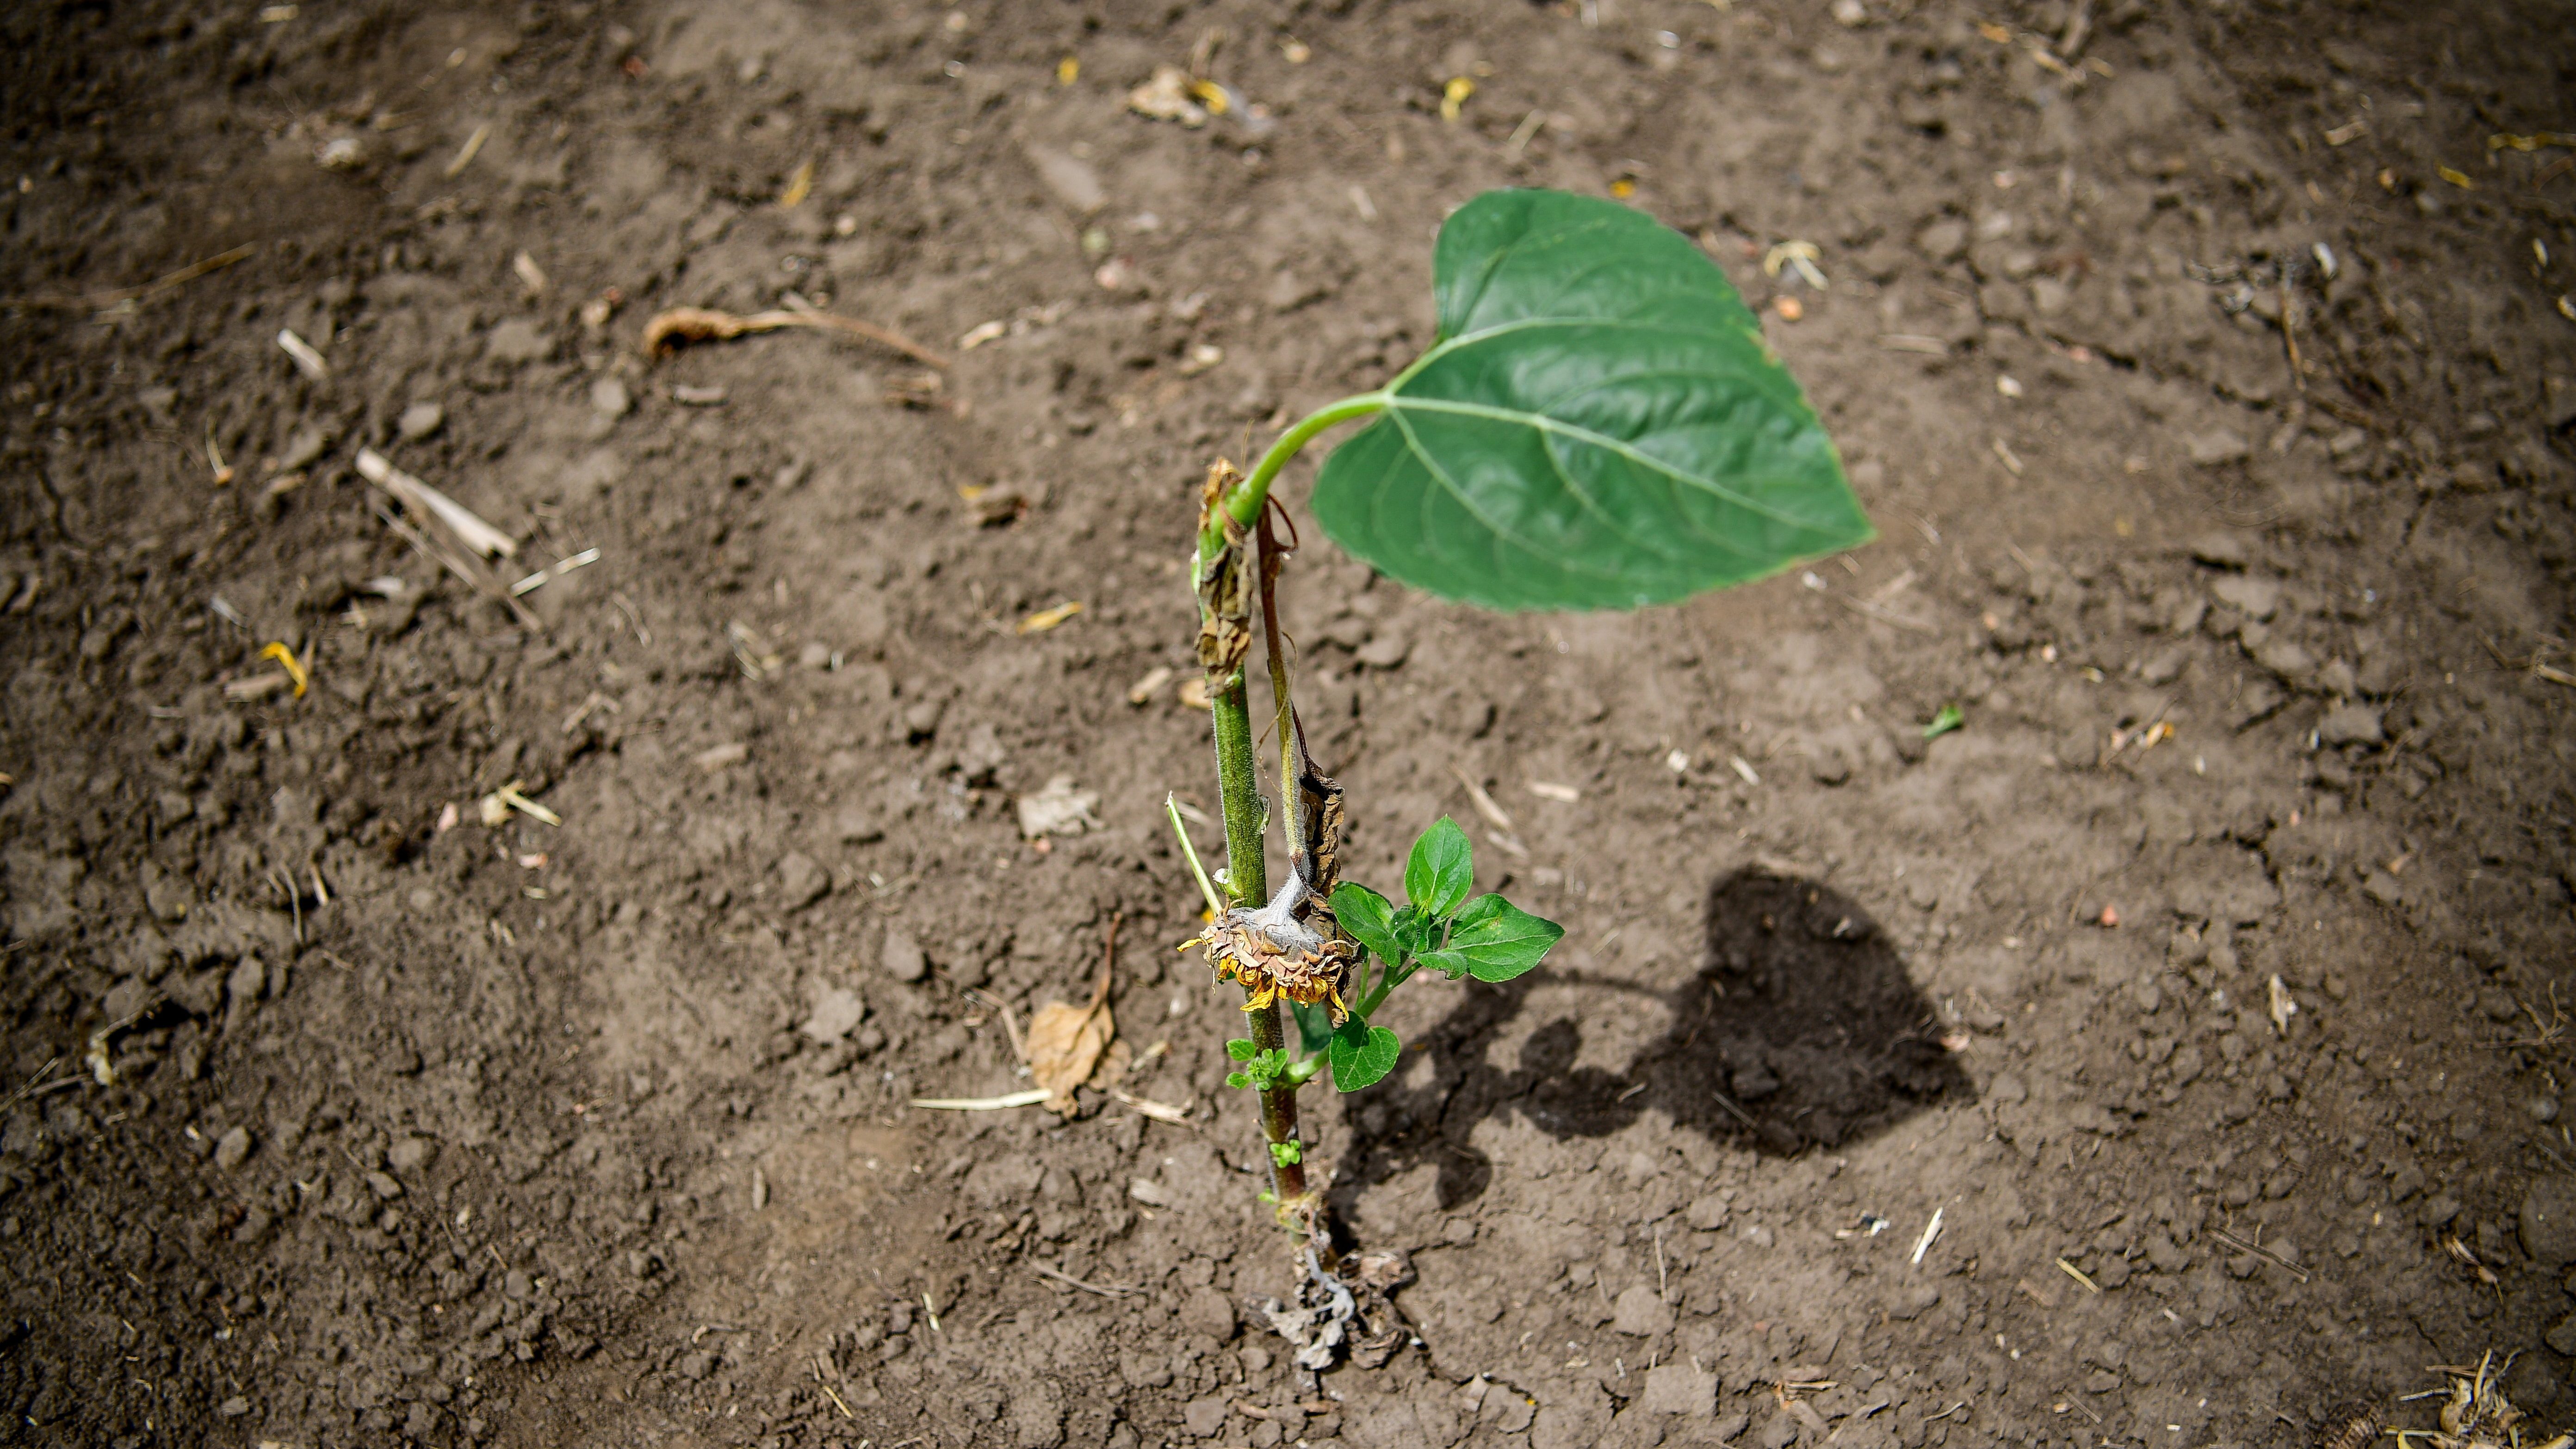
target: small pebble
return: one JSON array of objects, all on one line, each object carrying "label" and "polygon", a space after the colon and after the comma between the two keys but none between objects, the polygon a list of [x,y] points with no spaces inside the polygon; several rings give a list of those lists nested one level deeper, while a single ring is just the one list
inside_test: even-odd
[{"label": "small pebble", "polygon": [[[2542,1269],[2554,1273],[2576,1261],[2576,1181],[2558,1173],[2536,1177],[2529,1185],[2518,1211],[2518,1237],[2522,1250]],[[2448,1204],[2456,1214],[2456,1204]]]},{"label": "small pebble", "polygon": [[790,852],[779,861],[777,868],[780,884],[780,905],[791,913],[803,909],[829,892],[832,883],[829,872],[803,852]]},{"label": "small pebble", "polygon": [[885,938],[880,955],[881,964],[888,975],[899,982],[912,983],[922,980],[929,969],[923,949],[909,936],[900,932],[890,931]]},{"label": "small pebble", "polygon": [[2244,438],[2230,430],[2222,427],[2186,438],[2190,461],[2197,467],[2215,467],[2243,460],[2250,454],[2250,447]]},{"label": "small pebble", "polygon": [[525,319],[510,319],[495,325],[485,337],[485,352],[488,357],[497,362],[516,365],[543,361],[553,350],[553,342],[535,322]]},{"label": "small pebble", "polygon": [[1640,1282],[1632,1285],[1619,1294],[1614,1304],[1613,1330],[1625,1336],[1647,1337],[1670,1332],[1674,1326],[1674,1313],[1650,1284]]},{"label": "small pebble", "polygon": [[632,398],[629,390],[623,381],[614,377],[604,377],[593,381],[590,390],[590,405],[597,414],[610,418],[622,417],[632,409]]},{"label": "small pebble", "polygon": [[442,404],[430,399],[412,403],[402,412],[397,423],[397,431],[402,441],[415,442],[431,437],[442,427],[445,415]]},{"label": "small pebble", "polygon": [[1356,651],[1355,657],[1359,663],[1374,669],[1391,670],[1400,666],[1409,655],[1410,641],[1401,634],[1385,633],[1371,640]]}]

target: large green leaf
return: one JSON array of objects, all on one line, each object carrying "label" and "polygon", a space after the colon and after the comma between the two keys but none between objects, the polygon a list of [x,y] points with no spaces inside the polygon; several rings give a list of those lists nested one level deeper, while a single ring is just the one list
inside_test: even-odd
[{"label": "large green leaf", "polygon": [[1541,190],[1501,190],[1475,197],[1442,226],[1435,257],[1439,340],[1385,389],[1383,415],[1327,459],[1311,502],[1328,535],[1387,575],[1442,596],[1501,610],[1637,607],[1765,576],[1802,559],[1854,546],[1873,537],[1823,427],[1724,275],[1687,238],[1616,202]]},{"label": "large green leaf", "polygon": [[1425,952],[1421,960],[1456,979],[1467,974],[1486,982],[1507,982],[1535,967],[1547,951],[1565,934],[1562,927],[1516,908],[1496,893],[1475,898],[1460,912],[1445,947]]}]

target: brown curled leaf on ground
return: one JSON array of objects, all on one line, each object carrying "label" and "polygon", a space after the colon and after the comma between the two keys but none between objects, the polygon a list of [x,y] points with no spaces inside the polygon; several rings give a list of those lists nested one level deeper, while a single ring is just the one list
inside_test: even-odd
[{"label": "brown curled leaf on ground", "polygon": [[1102,1092],[1116,1092],[1133,1066],[1133,1050],[1125,1039],[1112,1039],[1103,1052],[1093,1072],[1087,1080],[1089,1085]]},{"label": "brown curled leaf on ground", "polygon": [[946,368],[947,358],[893,331],[860,320],[817,311],[775,310],[743,316],[713,309],[682,307],[659,312],[647,324],[639,346],[648,358],[660,359],[689,343],[728,340],[750,334],[798,327],[840,332],[872,341],[935,368]]},{"label": "brown curled leaf on ground", "polygon": [[1081,1008],[1061,1002],[1049,1002],[1034,1014],[1027,1037],[1027,1057],[1035,1084],[1053,1093],[1045,1105],[1062,1116],[1075,1111],[1074,1089],[1091,1080],[1115,1036],[1114,1022],[1107,1000],[1114,964],[1115,936],[1121,916],[1113,915],[1108,931],[1103,960],[1090,1002]]}]

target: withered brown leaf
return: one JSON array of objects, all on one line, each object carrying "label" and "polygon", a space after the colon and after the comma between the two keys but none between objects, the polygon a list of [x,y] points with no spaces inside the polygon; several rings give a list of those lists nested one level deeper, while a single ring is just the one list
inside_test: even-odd
[{"label": "withered brown leaf", "polygon": [[1075,1110],[1074,1089],[1091,1079],[1115,1035],[1114,1019],[1107,1003],[1113,965],[1116,918],[1112,918],[1109,941],[1090,1002],[1081,1008],[1062,1002],[1049,1002],[1036,1012],[1026,1038],[1027,1057],[1034,1082],[1052,1094],[1045,1106],[1063,1116]]}]

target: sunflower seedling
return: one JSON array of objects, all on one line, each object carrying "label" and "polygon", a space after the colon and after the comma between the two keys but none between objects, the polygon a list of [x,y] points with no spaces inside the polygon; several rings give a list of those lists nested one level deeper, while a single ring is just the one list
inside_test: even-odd
[{"label": "sunflower seedling", "polygon": [[[1246,475],[1219,459],[1202,486],[1193,581],[1200,621],[1196,647],[1211,704],[1226,847],[1225,871],[1211,879],[1173,808],[1171,822],[1208,906],[1207,962],[1245,990],[1250,1036],[1228,1042],[1229,1086],[1259,1093],[1275,1209],[1302,1249],[1301,1295],[1334,1272],[1297,1114],[1297,1091],[1329,1072],[1338,1091],[1359,1091],[1387,1077],[1402,1057],[1398,1033],[1375,1022],[1389,993],[1427,965],[1454,981],[1506,982],[1536,967],[1564,932],[1493,894],[1475,895],[1471,841],[1445,816],[1415,841],[1403,872],[1404,905],[1339,875],[1344,793],[1308,753],[1275,599],[1291,550],[1272,488],[1285,465],[1320,434],[1344,422],[1371,421],[1325,460],[1309,503],[1329,538],[1386,576],[1443,598],[1505,612],[1644,607],[1759,578],[1872,538],[1830,439],[1735,290],[1690,241],[1624,205],[1545,190],[1503,190],[1477,196],[1442,225],[1433,263],[1439,333],[1430,348],[1377,390],[1336,401],[1291,426]],[[1256,761],[1246,673],[1257,626],[1272,688],[1288,877],[1271,892],[1262,838],[1269,818]]]}]

